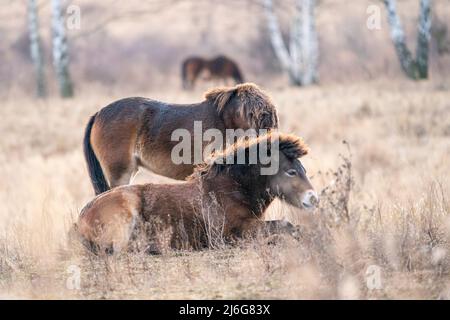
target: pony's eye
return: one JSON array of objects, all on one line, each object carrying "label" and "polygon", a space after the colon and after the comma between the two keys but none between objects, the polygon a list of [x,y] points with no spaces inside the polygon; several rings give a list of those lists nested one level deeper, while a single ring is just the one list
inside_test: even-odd
[{"label": "pony's eye", "polygon": [[296,176],[297,175],[297,171],[294,169],[290,169],[286,171],[285,170],[285,174],[290,177]]}]

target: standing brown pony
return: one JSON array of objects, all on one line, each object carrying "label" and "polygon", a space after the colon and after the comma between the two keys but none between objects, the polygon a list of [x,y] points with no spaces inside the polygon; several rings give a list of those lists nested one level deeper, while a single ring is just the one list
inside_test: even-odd
[{"label": "standing brown pony", "polygon": [[[199,103],[185,105],[177,104],[170,104],[139,97],[122,99],[110,104],[91,117],[86,127],[84,139],[84,152],[90,177],[97,195],[113,187],[130,183],[131,178],[137,171],[139,167],[143,167],[155,173],[175,179],[184,179],[192,173],[194,162],[177,164],[173,163],[171,156],[172,149],[180,142],[171,140],[172,133],[177,129],[186,129],[194,140],[194,121],[201,121],[203,132],[212,128],[220,130],[225,138],[227,129],[270,129],[278,127],[278,119],[276,109],[270,98],[255,85],[246,83],[232,87],[212,89],[205,94],[205,100]],[[208,145],[208,141],[203,141],[203,148]]]},{"label": "standing brown pony", "polygon": [[185,60],[182,65],[182,80],[184,89],[189,89],[193,88],[196,80],[202,72],[206,72],[206,79],[210,80],[213,79],[222,79],[226,81],[228,78],[232,78],[236,84],[243,83],[244,81],[242,74],[237,65],[234,61],[225,56],[221,55],[209,60],[207,60],[200,57],[190,57]]},{"label": "standing brown pony", "polygon": [[[308,153],[308,148],[300,138],[292,135],[273,133],[256,138],[238,142],[213,158],[209,163],[197,168],[189,180],[179,184],[150,184],[121,186],[98,196],[85,206],[75,227],[83,242],[96,251],[113,253],[126,249],[133,238],[143,241],[144,249],[153,253],[159,253],[168,247],[179,249],[200,249],[213,244],[216,236],[229,240],[253,235],[266,226],[264,216],[268,207],[275,198],[279,198],[296,207],[308,209],[314,207],[318,200],[299,158]],[[277,163],[276,170],[269,175],[262,174],[262,169]],[[263,148],[265,154],[272,155],[276,153],[278,157],[270,157],[270,162],[263,161],[260,153]],[[240,153],[246,158],[241,162],[237,161]],[[257,156],[256,161],[251,161],[251,152]],[[272,230],[274,223],[268,222]],[[278,224],[284,229],[285,224]],[[286,231],[290,232],[289,225]]]}]

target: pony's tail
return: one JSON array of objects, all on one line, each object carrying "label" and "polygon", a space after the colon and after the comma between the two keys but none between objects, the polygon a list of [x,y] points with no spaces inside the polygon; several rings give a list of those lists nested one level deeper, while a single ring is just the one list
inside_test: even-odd
[{"label": "pony's tail", "polygon": [[91,130],[95,120],[97,113],[90,118],[90,119],[86,127],[85,132],[83,144],[84,154],[90,178],[96,194],[97,195],[106,191],[109,190],[109,187],[104,176],[101,166],[92,148],[90,140],[91,134]]}]

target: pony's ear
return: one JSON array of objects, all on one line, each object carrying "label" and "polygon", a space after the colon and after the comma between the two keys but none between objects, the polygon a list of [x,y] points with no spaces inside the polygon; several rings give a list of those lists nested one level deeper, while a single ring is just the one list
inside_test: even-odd
[{"label": "pony's ear", "polygon": [[294,135],[286,134],[279,134],[279,145],[280,151],[284,153],[288,158],[293,159],[300,158],[309,153],[309,148],[302,138]]},{"label": "pony's ear", "polygon": [[229,88],[223,87],[225,88],[215,88],[210,90],[205,93],[205,99],[206,99],[212,102],[216,105],[218,113],[221,114],[223,111],[225,107],[230,101],[236,93],[236,88]]}]

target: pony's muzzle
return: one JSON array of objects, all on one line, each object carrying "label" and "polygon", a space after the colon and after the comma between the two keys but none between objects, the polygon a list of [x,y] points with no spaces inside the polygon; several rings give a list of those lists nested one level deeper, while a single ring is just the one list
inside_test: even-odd
[{"label": "pony's muzzle", "polygon": [[308,190],[303,194],[302,201],[302,206],[306,209],[311,209],[317,206],[319,199],[317,193],[313,190]]}]

